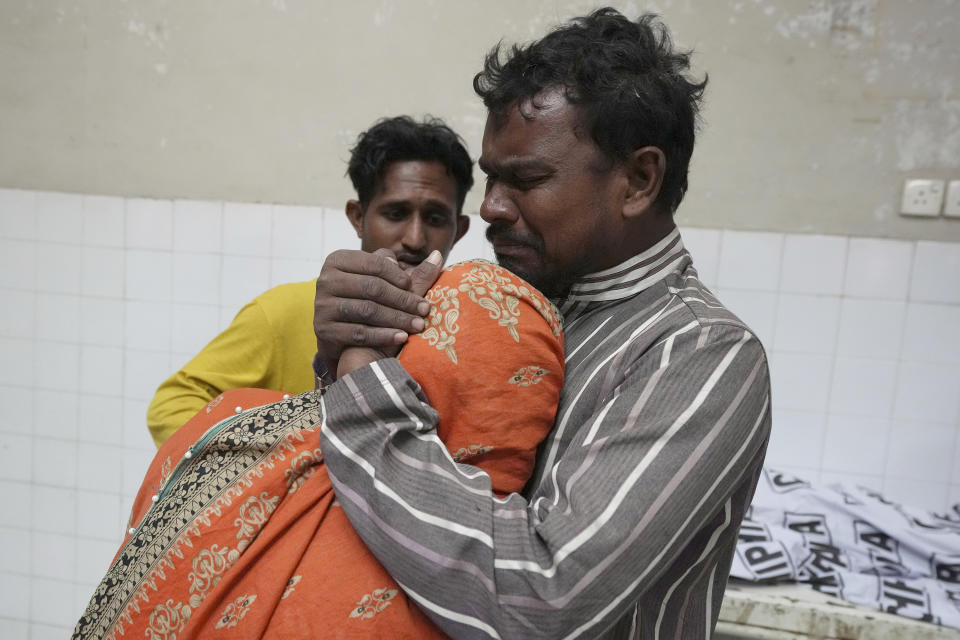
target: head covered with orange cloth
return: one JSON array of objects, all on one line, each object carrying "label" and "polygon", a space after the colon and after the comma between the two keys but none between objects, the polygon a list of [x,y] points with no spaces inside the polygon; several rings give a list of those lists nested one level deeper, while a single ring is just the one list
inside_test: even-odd
[{"label": "head covered with orange cloth", "polygon": [[[133,506],[129,533],[76,627],[73,638],[185,638],[442,637],[366,549],[338,506],[319,446],[324,399],[318,391],[291,397],[272,391],[246,389],[224,392],[178,431],[157,452]],[[397,358],[419,385],[440,419],[437,434],[455,460],[481,468],[489,477],[493,491],[502,495],[521,490],[531,473],[537,446],[552,427],[563,379],[564,354],[560,315],[547,299],[517,276],[489,262],[467,262],[447,268],[426,296],[433,306],[424,332],[411,337]]]},{"label": "head covered with orange cloth", "polygon": [[455,460],[477,465],[479,460],[496,461],[488,472],[498,493],[520,492],[532,469],[536,447],[552,427],[563,379],[563,342],[560,314],[538,291],[508,271],[491,263],[469,262],[447,268],[426,296],[432,305],[426,330],[412,337],[397,358],[420,385],[439,416],[438,434]]}]

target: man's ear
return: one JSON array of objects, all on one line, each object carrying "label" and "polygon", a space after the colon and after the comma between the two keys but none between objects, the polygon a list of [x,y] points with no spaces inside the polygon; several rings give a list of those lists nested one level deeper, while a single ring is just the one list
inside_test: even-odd
[{"label": "man's ear", "polygon": [[468,231],[470,226],[470,219],[468,215],[458,214],[456,222],[457,227],[455,235],[454,244],[460,240]]},{"label": "man's ear", "polygon": [[359,237],[362,238],[362,228],[363,210],[358,200],[348,200],[345,207],[345,212],[348,219]]},{"label": "man's ear", "polygon": [[626,162],[626,169],[628,185],[623,211],[624,217],[631,218],[640,216],[652,210],[662,185],[666,167],[666,156],[660,148],[650,146],[637,149],[631,153]]}]

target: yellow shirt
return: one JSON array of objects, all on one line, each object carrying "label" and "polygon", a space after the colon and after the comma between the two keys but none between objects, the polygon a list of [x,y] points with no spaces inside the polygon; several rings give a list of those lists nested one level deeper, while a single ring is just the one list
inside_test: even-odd
[{"label": "yellow shirt", "polygon": [[160,385],[148,409],[147,423],[155,443],[158,447],[175,431],[209,402],[225,390],[249,387],[300,393],[314,388],[312,359],[317,347],[313,329],[313,309],[315,281],[279,285],[264,293],[242,308],[229,327],[216,337],[198,354],[181,369]]}]

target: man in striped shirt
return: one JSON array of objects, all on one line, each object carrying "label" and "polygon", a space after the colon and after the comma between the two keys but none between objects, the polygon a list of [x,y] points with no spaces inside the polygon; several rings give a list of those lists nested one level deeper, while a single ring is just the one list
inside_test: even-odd
[{"label": "man in striped shirt", "polygon": [[453,462],[436,436],[437,414],[396,359],[350,344],[388,345],[421,328],[418,295],[436,274],[437,256],[406,275],[382,255],[344,254],[318,288],[318,309],[336,309],[335,319],[351,330],[350,340],[331,330],[317,337],[339,356],[339,381],[327,390],[322,448],[339,501],[367,546],[414,601],[449,635],[456,638],[708,638],[715,624],[740,523],[756,485],[770,429],[769,379],[765,355],[756,337],[700,283],[671,216],[683,197],[699,102],[705,84],[687,79],[688,55],[674,50],[665,28],[650,15],[633,22],[609,8],[568,23],[532,45],[512,49],[504,62],[495,48],[473,83],[489,110],[479,165],[489,178],[481,211],[499,262],[532,282],[559,303],[565,319],[566,379],[553,431],[541,447],[535,471],[524,493],[496,498],[484,473]]}]

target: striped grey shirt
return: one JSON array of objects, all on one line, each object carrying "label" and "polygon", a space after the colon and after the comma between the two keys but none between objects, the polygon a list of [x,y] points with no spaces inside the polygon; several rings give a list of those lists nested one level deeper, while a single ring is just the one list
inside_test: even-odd
[{"label": "striped grey shirt", "polygon": [[455,464],[435,434],[436,417],[417,386],[395,359],[382,360],[342,378],[325,396],[326,425],[321,437],[326,463],[340,502],[361,538],[405,591],[443,629],[453,638],[709,638],[718,614],[740,522],[755,488],[770,430],[770,392],[766,358],[758,339],[700,283],[677,230],[661,242],[618,266],[580,279],[561,306],[566,321],[566,377],[554,429],[540,448],[536,468],[524,494],[496,498],[486,475]]}]

